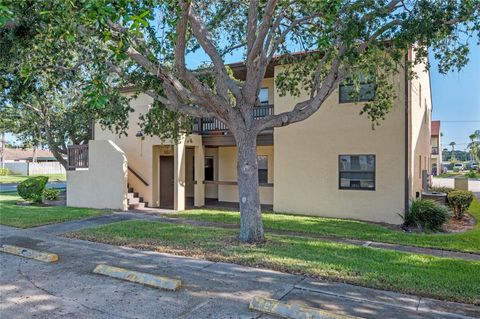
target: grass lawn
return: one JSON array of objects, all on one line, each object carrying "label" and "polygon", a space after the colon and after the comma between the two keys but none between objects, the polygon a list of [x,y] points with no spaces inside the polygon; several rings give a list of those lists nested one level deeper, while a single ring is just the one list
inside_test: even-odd
[{"label": "grass lawn", "polygon": [[[450,178],[458,176],[465,176],[470,171],[466,170],[462,172],[452,172],[442,173],[434,177],[445,178]],[[474,176],[470,176],[467,178],[480,178],[480,173],[474,173]]]},{"label": "grass lawn", "polygon": [[[473,215],[477,222],[474,229],[463,233],[453,234],[429,234],[407,233],[379,225],[360,221],[341,219],[299,216],[275,213],[263,213],[264,228],[272,230],[278,230],[291,231],[330,237],[338,237],[409,245],[475,253],[480,253],[480,202],[475,198],[469,209],[470,214]],[[212,210],[190,210],[169,215],[172,217],[178,217],[195,220],[233,224],[239,224],[239,212]]]},{"label": "grass lawn", "polygon": [[[37,176],[39,175],[24,176],[18,175],[7,175],[5,176],[0,176],[0,184],[11,183],[19,183],[25,180],[30,177]],[[60,180],[61,181],[65,181],[66,179],[66,174],[38,174],[41,176],[45,176],[49,177],[49,181],[51,182]]]},{"label": "grass lawn", "polygon": [[234,239],[237,234],[235,230],[146,221],[126,221],[87,229],[65,235],[69,237],[158,251],[254,266],[259,266],[292,273],[301,274],[316,278],[326,278],[376,288],[414,294],[429,297],[469,303],[480,304],[480,262],[468,261],[384,250],[304,238],[274,235],[268,235],[266,245],[250,245],[240,244]]},{"label": "grass lawn", "polygon": [[10,226],[22,228],[26,228],[72,220],[81,219],[109,213],[111,212],[107,210],[99,210],[84,208],[77,208],[61,206],[50,207],[30,206],[16,206],[16,201],[22,199],[15,193],[0,193],[0,224]]}]

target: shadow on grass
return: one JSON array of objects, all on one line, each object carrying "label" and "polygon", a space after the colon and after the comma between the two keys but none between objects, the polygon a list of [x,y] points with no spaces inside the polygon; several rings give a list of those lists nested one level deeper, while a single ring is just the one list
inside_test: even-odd
[{"label": "shadow on grass", "polygon": [[316,278],[326,278],[376,288],[396,291],[430,297],[477,304],[480,304],[480,262],[475,262],[391,251],[303,238],[273,235],[267,236],[267,243],[260,245],[244,245],[235,240],[236,231],[232,230],[191,226],[156,222],[134,221],[127,221],[93,228],[69,234],[66,236],[82,239],[157,251],[210,259],[216,261],[223,261],[258,267],[259,266],[281,271],[304,275]]}]

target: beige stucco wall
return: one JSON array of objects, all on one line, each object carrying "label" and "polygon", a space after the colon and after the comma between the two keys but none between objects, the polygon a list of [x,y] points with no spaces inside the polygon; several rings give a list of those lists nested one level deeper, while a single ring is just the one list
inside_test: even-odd
[{"label": "beige stucco wall", "polygon": [[78,207],[85,207],[101,209],[110,209],[127,210],[127,159],[123,151],[110,140],[96,140],[89,142],[89,168],[83,170],[67,171],[67,206]]},{"label": "beige stucco wall", "polygon": [[[129,116],[129,126],[127,132],[127,136],[123,135],[121,137],[108,130],[104,129],[97,123],[95,129],[95,140],[109,139],[115,142],[124,152],[128,159],[129,166],[143,178],[148,184],[148,186],[144,185],[137,177],[130,173],[128,175],[128,185],[142,196],[149,206],[159,206],[159,155],[174,156],[173,142],[169,140],[162,141],[160,138],[156,137],[145,136],[144,139],[136,137],[136,133],[142,130],[139,125],[139,117],[148,112],[150,106],[153,101],[151,97],[145,94],[140,94],[137,98],[131,100],[130,105],[134,110]],[[132,93],[126,95],[130,97]]]},{"label": "beige stucco wall", "polygon": [[[404,77],[401,73],[394,81],[398,96],[392,109],[380,126],[373,130],[371,123],[365,116],[358,115],[363,104],[339,104],[338,90],[332,93],[318,112],[305,121],[274,130],[274,166],[275,172],[274,211],[311,215],[358,219],[397,224],[403,221],[397,214],[404,211],[404,123],[405,101]],[[376,154],[376,191],[354,190],[339,190],[338,156],[343,154],[347,155],[362,154]],[[295,104],[308,96],[304,92],[300,97],[280,96],[275,92],[275,113],[291,110]],[[276,66],[275,75],[281,72],[282,66]]]},{"label": "beige stucco wall", "polygon": [[146,136],[144,140],[136,137],[136,133],[141,130],[138,124],[140,115],[148,112],[149,105],[153,102],[152,98],[145,94],[141,94],[135,99],[131,100],[130,104],[134,111],[129,116],[129,127],[127,131],[127,136],[120,137],[109,130],[103,130],[98,123],[95,128],[95,140],[110,139],[122,149],[126,155],[128,159],[129,166],[137,172],[150,186],[145,186],[141,181],[132,174],[128,174],[128,182],[129,186],[134,188],[144,199],[150,206],[158,200],[158,194],[153,195],[153,189],[156,188],[153,184],[157,182],[152,179],[153,167],[158,164],[158,159],[153,160],[154,151],[153,148],[154,145],[163,144],[158,138]]},{"label": "beige stucco wall", "polygon": [[[237,147],[220,147],[218,150],[218,181],[236,182],[237,180],[236,166],[237,160]],[[238,202],[238,186],[234,185],[218,185],[218,197],[219,201],[232,202]],[[257,146],[257,155],[264,155],[268,156],[268,183],[274,183],[274,146]],[[262,204],[273,205],[273,188],[268,186],[260,186],[260,200]]]},{"label": "beige stucco wall", "polygon": [[193,148],[187,148],[185,154],[185,191],[186,197],[193,197],[194,195],[194,153],[195,153]]},{"label": "beige stucco wall", "polygon": [[[410,92],[411,100],[411,106],[409,111],[410,149],[410,164],[411,174],[410,193],[411,197],[416,197],[417,193],[421,194],[422,190],[422,170],[427,170],[430,174],[431,164],[431,148],[430,144],[431,134],[431,125],[432,105],[430,87],[430,80],[428,72],[426,72],[424,63],[415,66],[413,70],[416,75],[411,81],[411,88]],[[412,49],[411,54],[411,59],[415,59],[415,53]]]}]

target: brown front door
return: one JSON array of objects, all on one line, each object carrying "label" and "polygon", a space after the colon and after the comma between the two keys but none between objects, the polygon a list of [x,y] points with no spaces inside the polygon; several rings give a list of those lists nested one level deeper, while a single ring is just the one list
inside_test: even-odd
[{"label": "brown front door", "polygon": [[173,209],[174,199],[174,156],[160,156],[160,207],[163,208]]}]

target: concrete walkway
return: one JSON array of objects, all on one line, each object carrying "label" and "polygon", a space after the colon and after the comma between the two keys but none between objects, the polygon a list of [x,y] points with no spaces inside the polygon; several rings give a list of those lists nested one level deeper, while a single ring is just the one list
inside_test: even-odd
[{"label": "concrete walkway", "polygon": [[[218,262],[214,262],[113,246],[58,237],[40,231],[24,230],[0,226],[0,243],[6,243],[59,254],[59,261],[53,264],[45,263],[8,254],[0,253],[0,312],[4,318],[196,318],[272,318],[247,309],[249,301],[253,296],[261,296],[320,308],[339,314],[371,318],[480,318],[480,307],[470,305],[454,303],[325,281],[316,281],[300,276]],[[98,262],[131,269],[181,279],[184,286],[177,292],[167,292],[107,277],[92,274],[92,270]]]},{"label": "concrete walkway", "polygon": [[[105,215],[82,220],[73,221],[31,228],[31,230],[51,234],[61,234],[86,228],[108,224],[128,220],[147,220],[205,227],[215,227],[233,229],[237,229],[238,225],[209,222],[205,222],[180,218],[169,218],[168,214],[159,216],[155,213],[125,212],[119,212],[109,215]],[[480,254],[466,253],[445,250],[393,244],[360,240],[319,236],[312,234],[274,230],[266,229],[267,232],[273,234],[310,238],[326,241],[344,243],[360,246],[392,250],[450,258],[456,258],[476,261],[480,261]]]}]

